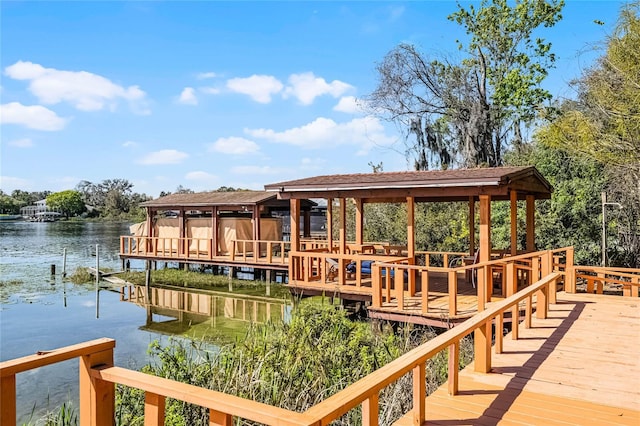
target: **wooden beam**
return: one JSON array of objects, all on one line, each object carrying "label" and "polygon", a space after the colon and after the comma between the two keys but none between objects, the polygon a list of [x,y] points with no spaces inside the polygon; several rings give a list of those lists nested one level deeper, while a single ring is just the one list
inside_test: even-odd
[{"label": "wooden beam", "polygon": [[290,202],[290,235],[291,251],[296,252],[300,250],[300,199],[291,199]]},{"label": "wooden beam", "polygon": [[219,238],[218,231],[218,208],[213,206],[212,211],[212,227],[213,249],[213,256],[218,256],[219,251],[218,250],[218,236]]},{"label": "wooden beam", "polygon": [[340,253],[345,255],[346,251],[346,198],[339,198],[339,216],[340,222],[339,235]]},{"label": "wooden beam", "polygon": [[303,231],[303,235],[306,239],[307,238],[311,236],[311,213],[308,209],[303,212],[304,222]]},{"label": "wooden beam", "polygon": [[491,254],[491,195],[479,195],[480,203],[480,231],[479,262],[486,262],[490,260]]},{"label": "wooden beam", "polygon": [[363,244],[363,235],[364,217],[364,213],[363,208],[364,208],[362,199],[356,197],[355,202],[356,207],[355,216],[355,240],[356,244]]},{"label": "wooden beam", "polygon": [[527,252],[536,252],[535,237],[535,197],[532,195],[527,195],[526,198],[526,248]]},{"label": "wooden beam", "polygon": [[471,196],[469,198],[469,215],[468,219],[469,223],[469,250],[470,256],[475,256],[475,197]]},{"label": "wooden beam", "polygon": [[517,191],[513,190],[510,193],[510,238],[511,242],[510,243],[511,247],[510,251],[512,256],[517,255],[517,200]]},{"label": "wooden beam", "polygon": [[332,207],[333,201],[332,197],[327,199],[326,221],[327,243],[330,252],[332,251],[333,243],[333,222]]},{"label": "wooden beam", "polygon": [[407,247],[408,253],[407,257],[413,259],[415,256],[415,208],[414,197],[406,197],[407,207]]}]

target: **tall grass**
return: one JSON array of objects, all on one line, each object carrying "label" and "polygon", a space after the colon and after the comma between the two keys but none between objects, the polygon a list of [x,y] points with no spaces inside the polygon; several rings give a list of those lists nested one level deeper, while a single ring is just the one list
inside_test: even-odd
[{"label": "tall grass", "polygon": [[[159,376],[297,411],[305,410],[434,336],[433,331],[408,326],[395,333],[387,326],[380,330],[371,323],[350,321],[345,312],[329,305],[301,305],[295,311],[289,324],[277,323],[251,327],[244,340],[223,346],[216,352],[199,351],[195,346],[175,340],[165,347],[155,342],[150,348],[154,361],[145,367],[144,371]],[[411,375],[406,375],[383,391],[380,397],[380,424],[391,424],[411,408]],[[207,425],[208,410],[173,400],[167,400],[167,425]],[[120,424],[138,424],[143,414],[143,396],[141,392],[119,387],[117,417]],[[427,388],[430,393],[447,379],[447,354],[442,352],[428,362],[427,369]],[[355,408],[334,424],[347,425],[360,423],[361,411]],[[468,340],[461,345],[460,365],[465,365],[470,361],[472,346]],[[253,424],[246,420],[237,424]]]}]

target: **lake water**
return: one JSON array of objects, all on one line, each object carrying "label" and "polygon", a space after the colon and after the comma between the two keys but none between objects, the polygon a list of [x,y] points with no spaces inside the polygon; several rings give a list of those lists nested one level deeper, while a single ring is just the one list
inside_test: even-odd
[{"label": "lake water", "polygon": [[[133,289],[131,300],[121,300],[121,294],[103,290],[99,292],[99,318],[96,318],[96,293],[94,284],[77,285],[61,280],[63,249],[67,252],[67,273],[71,274],[78,267],[95,266],[95,246],[99,245],[100,269],[120,270],[119,236],[128,234],[128,224],[88,222],[56,222],[50,223],[0,222],[0,360],[6,360],[102,337],[116,338],[115,365],[137,369],[148,361],[147,349],[152,340],[166,340],[171,333],[202,337],[216,330],[220,333],[238,337],[252,320],[264,321],[268,318],[283,318],[289,315],[290,307],[282,302],[273,304],[267,299],[257,301],[253,298],[228,298],[224,293],[186,292],[180,289],[156,290],[147,299],[142,289]],[[78,400],[78,360],[71,361],[19,374],[17,378],[18,421],[36,420],[46,409],[54,409],[64,402]],[[143,262],[131,262],[132,269],[143,269]],[[50,277],[51,264],[56,264],[56,276]]]}]

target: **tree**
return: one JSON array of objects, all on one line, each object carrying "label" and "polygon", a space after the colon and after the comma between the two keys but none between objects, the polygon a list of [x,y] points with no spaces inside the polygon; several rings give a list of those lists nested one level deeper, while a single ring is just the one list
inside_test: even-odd
[{"label": "tree", "polygon": [[543,144],[570,152],[574,156],[597,162],[605,171],[606,183],[603,188],[609,195],[609,200],[620,203],[624,206],[615,225],[619,233],[610,242],[615,251],[609,256],[613,264],[635,267],[640,266],[640,1],[635,1],[622,7],[617,25],[606,43],[603,55],[573,85],[577,94],[576,99],[566,100],[560,104],[556,115],[549,117],[549,123],[538,131],[536,136]]},{"label": "tree", "polygon": [[83,213],[86,209],[86,207],[80,192],[73,190],[66,190],[49,195],[46,199],[47,205],[51,209],[60,211],[67,218]]},{"label": "tree", "polygon": [[386,55],[382,63],[378,65],[379,80],[377,88],[366,100],[373,112],[394,122],[406,132],[406,137],[415,136],[415,143],[408,142],[407,155],[414,158],[416,170],[454,165],[475,166],[483,164],[494,166],[502,165],[505,146],[522,143],[522,127],[533,123],[537,109],[552,96],[539,86],[556,60],[550,44],[538,37],[534,38],[534,32],[539,26],[550,27],[561,19],[562,0],[518,0],[510,7],[505,0],[483,0],[478,10],[471,5],[468,10],[458,4],[458,11],[447,17],[465,28],[469,38],[467,46],[458,41],[458,48],[469,56],[456,63],[445,58],[427,58],[412,45],[401,44]]}]

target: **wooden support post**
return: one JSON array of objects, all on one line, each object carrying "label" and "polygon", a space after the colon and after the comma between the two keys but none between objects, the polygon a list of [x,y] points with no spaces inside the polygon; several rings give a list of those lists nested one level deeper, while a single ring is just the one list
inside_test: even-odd
[{"label": "wooden support post", "polygon": [[300,249],[300,199],[290,199],[290,233],[291,252],[298,252]]},{"label": "wooden support post", "polygon": [[363,244],[364,212],[363,207],[364,209],[362,198],[356,198],[355,201],[356,206],[355,217],[355,243],[360,245]]},{"label": "wooden support post", "polygon": [[[506,264],[505,272],[507,279],[507,297],[514,295],[517,291],[517,270],[516,266],[512,261]],[[517,304],[511,308],[512,324],[512,339],[517,341],[518,337],[519,309],[519,305]]]},{"label": "wooden support post", "polygon": [[[480,195],[480,245],[479,262],[487,262],[491,260],[491,195]],[[489,283],[485,283],[486,286],[489,287]]]},{"label": "wooden support post", "polygon": [[[542,259],[541,270],[543,278],[550,274],[553,270],[553,253],[549,250],[542,255]],[[547,294],[548,299],[548,303],[556,304],[557,283],[555,281],[550,283]]]},{"label": "wooden support post", "polygon": [[453,317],[453,316],[457,315],[457,272],[451,269],[448,273],[448,285],[449,307],[449,316]]},{"label": "wooden support post", "polygon": [[504,317],[502,312],[496,316],[495,321],[495,339],[494,350],[496,354],[502,353],[503,349],[503,329]]},{"label": "wooden support post", "polygon": [[375,266],[374,267],[372,263],[372,305],[375,309],[381,307],[382,301],[382,290],[380,268],[379,266]]},{"label": "wooden support post", "polygon": [[531,328],[532,324],[532,296],[528,296],[526,299],[525,316],[525,320],[524,325],[525,329],[527,329]]},{"label": "wooden support post", "polygon": [[459,341],[455,341],[455,342],[448,346],[448,394],[452,396],[457,395],[459,386],[458,382],[459,356]]},{"label": "wooden support post", "polygon": [[511,247],[510,252],[512,256],[517,255],[517,241],[518,243],[517,234],[517,192],[514,190],[510,190],[510,216],[511,220],[510,227],[511,236],[510,234]]},{"label": "wooden support post", "polygon": [[[411,265],[415,264],[415,208],[414,197],[407,197],[407,256],[409,259],[409,264]],[[416,293],[416,277],[412,270],[408,270],[408,284],[409,296],[413,297]]]},{"label": "wooden support post", "polygon": [[0,377],[0,426],[16,426],[16,379],[15,375]]},{"label": "wooden support post", "polygon": [[413,421],[413,425],[421,426],[425,419],[426,391],[426,367],[424,363],[421,363],[413,368],[413,408],[412,413]]},{"label": "wooden support post", "polygon": [[209,426],[233,426],[233,417],[229,414],[217,411],[213,409],[210,409],[209,414]]},{"label": "wooden support post", "polygon": [[218,243],[218,208],[213,206],[212,211],[212,228],[211,232],[212,238],[212,256],[218,256],[219,252]]},{"label": "wooden support post", "polygon": [[379,400],[379,396],[377,392],[366,399],[362,403],[362,426],[377,426],[378,424]]},{"label": "wooden support post", "polygon": [[526,248],[527,252],[533,252],[536,250],[535,241],[535,199],[534,195],[527,195],[526,198]]},{"label": "wooden support post", "polygon": [[[398,269],[399,270],[395,270],[394,281],[394,287],[395,287],[398,310],[402,311],[404,308],[404,276],[403,271]],[[389,268],[386,273],[390,274],[393,269]]]},{"label": "wooden support post", "polygon": [[304,219],[303,234],[304,237],[307,238],[311,237],[311,214],[310,210],[305,210],[303,214]]},{"label": "wooden support post", "polygon": [[340,253],[345,255],[346,251],[346,202],[345,198],[339,198],[339,218],[340,222],[339,227],[339,237]]},{"label": "wooden support post", "polygon": [[260,245],[258,242],[260,239],[260,217],[259,206],[255,205],[252,210],[252,215],[253,229],[252,233],[254,242],[253,243],[253,257],[256,262],[260,257]]},{"label": "wooden support post", "polygon": [[491,370],[491,346],[492,338],[491,321],[487,321],[479,326],[474,332],[474,371],[481,373],[489,373]]},{"label": "wooden support post", "polygon": [[185,217],[185,211],[182,207],[179,212],[178,221],[179,234],[178,245],[178,254],[181,255],[183,254],[187,256],[189,252],[186,240],[185,228],[186,224]]},{"label": "wooden support post", "polygon": [[113,349],[104,351],[89,355],[82,356],[79,361],[79,403],[80,411],[79,420],[81,425],[98,426],[112,426],[113,424],[115,409],[115,388],[114,384],[102,380],[91,376],[91,368],[101,365],[108,367],[113,366]]},{"label": "wooden support post", "polygon": [[421,270],[421,300],[422,304],[421,308],[423,315],[429,312],[428,304],[429,296],[429,272],[425,270]]},{"label": "wooden support post", "polygon": [[145,392],[144,424],[146,426],[153,426],[164,425],[165,421],[165,397],[160,395],[149,392]]},{"label": "wooden support post", "polygon": [[565,262],[566,266],[565,271],[565,291],[568,293],[576,293],[576,271],[574,267],[574,247],[569,247],[566,251],[566,257]]},{"label": "wooden support post", "polygon": [[327,199],[326,222],[327,240],[328,252],[331,253],[333,246],[333,220],[332,207],[333,201],[332,197]]},{"label": "wooden support post", "polygon": [[[536,292],[536,317],[539,319],[546,319],[548,311],[548,288],[544,288]],[[556,285],[552,283],[551,285]]]},{"label": "wooden support post", "polygon": [[468,219],[469,229],[469,252],[470,256],[475,256],[475,200],[474,196],[469,196],[469,215]]}]

